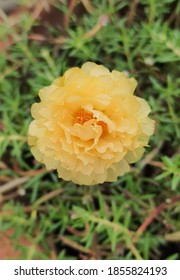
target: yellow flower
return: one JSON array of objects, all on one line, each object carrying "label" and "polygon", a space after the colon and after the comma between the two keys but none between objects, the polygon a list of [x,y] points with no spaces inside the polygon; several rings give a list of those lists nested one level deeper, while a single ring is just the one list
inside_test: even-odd
[{"label": "yellow flower", "polygon": [[31,111],[34,119],[29,126],[29,133],[28,142],[31,147],[31,151],[38,161],[45,164],[47,169],[57,169],[59,177],[65,180],[71,180],[78,184],[91,185],[100,183],[116,181],[118,176],[122,175],[130,170],[129,163],[134,163],[141,157],[144,151],[144,147],[148,144],[149,136],[153,134],[154,130],[154,121],[149,118],[150,107],[144,99],[134,96],[133,93],[137,85],[135,78],[128,78],[123,72],[113,71],[111,72],[103,66],[90,62],[86,62],[81,68],[75,67],[65,72],[65,74],[57,79],[49,86],[42,88],[39,93],[40,102],[33,104]]}]

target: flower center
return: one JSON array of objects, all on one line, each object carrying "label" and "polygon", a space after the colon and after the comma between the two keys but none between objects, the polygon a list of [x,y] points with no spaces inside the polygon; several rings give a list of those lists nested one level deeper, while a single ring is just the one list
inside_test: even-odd
[{"label": "flower center", "polygon": [[108,132],[108,128],[106,123],[102,121],[99,121],[96,123],[102,127],[102,132],[103,130],[102,135],[103,135],[107,133]]},{"label": "flower center", "polygon": [[[82,125],[86,122],[90,120],[96,120],[94,121],[98,120],[92,116],[94,115],[90,112],[88,112],[82,108],[80,109],[76,112],[74,116],[75,120],[75,123],[78,123]],[[96,124],[101,126],[102,128],[102,133],[103,135],[108,132],[108,128],[106,123],[102,121],[97,121]]]},{"label": "flower center", "polygon": [[86,122],[92,119],[93,119],[93,114],[84,110],[83,108],[79,109],[75,114],[75,123],[78,123],[82,125]]}]

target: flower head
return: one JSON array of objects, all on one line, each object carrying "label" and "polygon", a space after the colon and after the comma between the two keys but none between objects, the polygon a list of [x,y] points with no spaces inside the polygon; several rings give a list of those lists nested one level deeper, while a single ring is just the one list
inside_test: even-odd
[{"label": "flower head", "polygon": [[144,151],[144,147],[148,145],[149,136],[153,134],[154,128],[154,121],[149,118],[150,107],[144,99],[134,96],[133,93],[137,85],[135,78],[128,78],[123,72],[113,71],[111,72],[103,66],[91,62],[87,62],[80,68],[76,67],[66,71],[64,75],[55,80],[51,85],[43,88],[39,91],[40,102],[33,104],[31,111],[34,119],[29,126],[29,133],[28,142],[31,147],[31,151],[38,161],[45,164],[47,169],[57,169],[59,176],[65,180],[71,180],[78,184],[91,185],[100,183],[116,181],[118,176],[122,175],[130,170],[129,164],[137,161],[142,155]]}]

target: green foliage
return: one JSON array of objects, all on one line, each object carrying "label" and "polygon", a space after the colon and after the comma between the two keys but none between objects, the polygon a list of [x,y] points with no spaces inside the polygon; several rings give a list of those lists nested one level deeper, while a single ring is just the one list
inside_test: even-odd
[{"label": "green foliage", "polygon": [[[180,80],[179,75],[180,47],[179,16],[180,6],[178,0],[166,0],[162,1],[144,0],[135,5],[135,1],[120,0],[103,1],[90,1],[94,12],[89,12],[79,3],[73,12],[66,28],[62,23],[60,27],[53,26],[49,19],[46,32],[41,34],[46,38],[41,41],[29,39],[29,35],[35,32],[37,27],[43,27],[43,17],[35,20],[29,12],[22,13],[16,21],[14,27],[10,28],[13,19],[8,15],[0,25],[0,38],[3,42],[8,44],[10,37],[13,42],[8,48],[4,47],[0,53],[0,182],[3,188],[7,184],[16,184],[11,189],[0,194],[3,205],[0,215],[0,226],[2,233],[11,228],[15,229],[12,239],[22,251],[22,258],[29,259],[37,258],[46,259],[50,258],[63,259],[95,258],[100,259],[179,259],[179,249],[169,250],[169,244],[166,240],[166,234],[180,231],[180,198],[180,158],[179,154],[180,132]],[[31,120],[30,109],[31,105],[38,100],[37,93],[40,88],[49,84],[57,77],[70,67],[81,65],[88,60],[94,61],[112,69],[126,71],[140,82],[135,94],[146,99],[152,107],[151,117],[156,121],[156,131],[150,142],[145,155],[132,169],[131,173],[119,178],[117,182],[91,187],[81,187],[69,182],[62,182],[55,172],[46,172],[34,159],[27,144],[27,130]],[[160,205],[167,202],[165,206],[147,228],[146,227],[140,234],[138,230],[149,215]],[[24,232],[31,243],[30,251],[18,243],[18,239]],[[55,1],[54,6],[59,13],[67,15],[69,8],[60,1]],[[13,181],[21,177],[25,177],[24,183]],[[28,1],[22,0],[22,6],[28,8]],[[37,253],[37,246],[41,246],[42,250]]]}]

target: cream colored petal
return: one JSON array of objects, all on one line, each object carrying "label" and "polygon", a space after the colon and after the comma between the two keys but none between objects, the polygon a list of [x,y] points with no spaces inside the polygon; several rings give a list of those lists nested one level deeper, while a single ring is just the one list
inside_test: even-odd
[{"label": "cream colored petal", "polygon": [[51,85],[49,86],[43,87],[39,92],[39,96],[41,100],[42,101],[43,101],[47,100],[50,95],[53,91],[57,89],[57,86],[55,85]]},{"label": "cream colored petal", "polygon": [[103,94],[100,94],[95,96],[95,101],[104,105],[107,106],[110,104],[111,98],[110,96],[106,94],[107,95]]},{"label": "cream colored petal", "polygon": [[134,78],[128,78],[124,72],[120,72],[113,70],[111,74],[111,75],[115,82],[116,80],[116,84],[120,85],[118,86],[122,85],[122,89],[123,89],[125,93],[125,91],[126,86],[130,91],[130,93],[133,93],[135,89],[136,88],[138,83],[137,82]]},{"label": "cream colored petal", "polygon": [[89,141],[87,140],[98,138],[98,140],[102,133],[102,127],[100,126],[94,126],[88,123],[92,122],[90,121],[88,122],[86,122],[82,125],[75,123],[73,128],[72,132],[71,132],[73,136],[79,137],[80,139],[84,141]]},{"label": "cream colored petal", "polygon": [[141,133],[138,137],[138,147],[139,145],[143,147],[146,146],[147,146],[147,145],[149,141],[149,136],[142,133],[142,135]]},{"label": "cream colored petal", "polygon": [[94,164],[97,160],[97,158],[93,155],[88,152],[82,151],[76,155],[76,158],[81,161],[81,164],[82,162],[84,168],[87,169],[87,166],[93,166]]},{"label": "cream colored petal", "polygon": [[135,114],[138,114],[140,109],[140,105],[137,99],[138,98],[132,95],[130,96],[126,96],[122,101],[122,113],[124,117],[124,118],[131,117],[136,117]]},{"label": "cream colored petal", "polygon": [[119,137],[115,136],[114,138],[109,135],[109,137],[107,134],[107,136],[103,138],[104,137],[100,138],[100,139],[96,147],[96,148],[99,153],[103,153],[107,152],[108,149],[108,152],[113,151],[114,153],[118,152],[119,153],[123,152],[123,146]]},{"label": "cream colored petal", "polygon": [[104,170],[104,172],[99,174],[97,174],[95,173],[93,177],[92,185],[101,184],[105,182],[106,180],[107,182],[107,170]]},{"label": "cream colored petal", "polygon": [[123,119],[122,121],[121,119],[120,125],[117,130],[117,131],[122,132],[127,132],[128,134],[132,134],[136,133],[138,128],[138,124],[136,119]]},{"label": "cream colored petal", "polygon": [[128,152],[125,156],[125,160],[129,163],[134,163],[139,160],[142,156],[144,152],[144,148],[142,147],[140,148],[138,148],[132,151],[128,151]]},{"label": "cream colored petal", "polygon": [[147,117],[145,119],[144,117],[141,121],[141,127],[142,131],[144,134],[149,136],[153,134],[154,132],[155,124],[154,120],[151,119]]},{"label": "cream colored petal", "polygon": [[94,176],[101,174],[103,174],[105,172],[107,163],[106,162],[101,159],[103,158],[97,158],[95,163],[94,164],[95,169],[94,170],[96,175]]},{"label": "cream colored petal", "polygon": [[35,121],[32,121],[29,127],[28,132],[29,135],[37,137],[41,137],[44,133],[45,132],[45,128],[39,127],[37,121],[33,120]]},{"label": "cream colored petal", "polygon": [[138,84],[136,80],[134,78],[130,78],[129,80],[130,86],[131,84],[132,94],[134,92]]},{"label": "cream colored petal", "polygon": [[98,121],[102,121],[107,124],[109,132],[111,133],[114,129],[115,130],[116,127],[114,123],[103,113],[99,111],[93,109],[92,105],[90,104],[83,106],[84,109],[92,113],[94,118],[98,119],[96,120]]},{"label": "cream colored petal", "polygon": [[89,74],[93,69],[94,68],[96,67],[96,63],[92,62],[87,62],[83,64],[81,68],[83,71]]},{"label": "cream colored petal", "polygon": [[[54,101],[55,102],[51,103],[52,104],[55,106],[56,105],[63,105],[63,100],[65,92],[64,88],[60,87],[57,87],[56,89],[52,91],[48,98],[49,98],[49,102],[48,103],[52,102],[50,101]],[[49,105],[51,105],[49,104],[47,104]]]},{"label": "cream colored petal", "polygon": [[71,155],[74,153],[74,148],[72,144],[67,143],[66,137],[62,136],[59,138],[59,146],[58,144],[56,149],[57,151],[60,150],[62,154],[62,151],[64,151]]},{"label": "cream colored petal", "polygon": [[118,176],[116,171],[111,168],[110,167],[107,171],[107,176],[106,181],[109,182],[115,182],[116,181]]},{"label": "cream colored petal", "polygon": [[149,105],[146,101],[147,100],[141,99],[143,98],[136,97],[138,102],[139,102],[140,106],[139,110],[137,114],[137,116],[141,117],[145,117],[146,116],[150,113],[151,109]]},{"label": "cream colored petal", "polygon": [[[130,168],[127,162],[125,161],[127,160],[122,159],[120,162],[116,163],[115,163],[109,168],[112,169],[114,171],[114,175],[116,174],[117,177],[120,176],[124,175],[125,173],[130,171]],[[112,170],[110,173],[111,177],[112,175]],[[108,178],[107,179],[108,181]]]},{"label": "cream colored petal", "polygon": [[74,67],[66,71],[63,77],[64,78],[64,82],[67,83],[68,78],[73,77],[74,77],[74,73],[76,75],[80,73],[81,72],[80,68],[76,67]]},{"label": "cream colored petal", "polygon": [[29,146],[33,146],[36,145],[37,141],[37,137],[32,136],[28,135],[28,144]]},{"label": "cream colored petal", "polygon": [[113,150],[114,146],[114,143],[112,142],[105,141],[102,137],[102,140],[101,138],[96,148],[99,153],[104,153],[108,150],[107,149]]},{"label": "cream colored petal", "polygon": [[40,118],[41,116],[40,112],[39,111],[42,107],[43,106],[39,103],[34,103],[31,107],[31,113],[33,118]]},{"label": "cream colored petal", "polygon": [[121,142],[124,147],[130,147],[132,143],[132,139],[128,134],[124,133],[125,134],[122,134],[120,138]]},{"label": "cream colored petal", "polygon": [[67,181],[73,180],[71,172],[65,168],[62,167],[61,164],[60,164],[57,169],[59,177]]},{"label": "cream colored petal", "polygon": [[64,88],[67,96],[77,94],[75,95],[79,95],[81,92],[84,96],[85,93],[83,89],[83,85],[86,89],[86,90],[88,89],[87,85],[91,80],[92,78],[78,68],[79,69],[75,69],[72,71],[69,70],[70,72],[66,74],[65,75],[65,84]]},{"label": "cream colored petal", "polygon": [[91,176],[83,175],[82,173],[78,172],[71,172],[61,166],[57,168],[59,177],[63,179],[68,181],[71,180],[75,183],[81,185],[91,185],[93,182],[94,178]]},{"label": "cream colored petal", "polygon": [[57,169],[58,165],[59,165],[58,161],[57,161],[54,159],[50,157],[46,156],[44,156],[44,162],[46,166],[47,170]]},{"label": "cream colored petal", "polygon": [[43,154],[42,154],[37,146],[36,147],[34,146],[35,147],[31,147],[31,151],[37,161],[44,163],[43,157],[44,158]]},{"label": "cream colored petal", "polygon": [[52,85],[55,85],[59,87],[63,87],[64,85],[64,77],[59,77],[53,81]]},{"label": "cream colored petal", "polygon": [[61,123],[60,126],[63,130],[66,140],[67,144],[72,144],[72,141],[71,134],[72,136],[71,129],[70,127],[65,125],[66,124]]},{"label": "cream colored petal", "polygon": [[110,71],[108,69],[101,65],[98,65],[94,63],[90,62],[86,62],[82,67],[81,69],[86,72],[90,75],[96,77],[98,77],[104,75],[110,75]]},{"label": "cream colored petal", "polygon": [[40,116],[46,118],[44,119],[49,119],[50,118],[52,113],[51,112],[48,107],[44,106],[43,108],[42,105],[39,109],[39,112]]},{"label": "cream colored petal", "polygon": [[135,79],[133,78],[128,78],[123,72],[113,71],[112,70],[111,77],[113,78],[114,82],[114,87],[111,93],[113,95],[126,95],[133,94],[134,91],[137,85],[137,83]]},{"label": "cream colored petal", "polygon": [[123,72],[121,72],[114,70],[111,72],[111,75],[114,80],[119,80],[117,81],[122,80],[127,80],[128,79],[125,73]]}]

